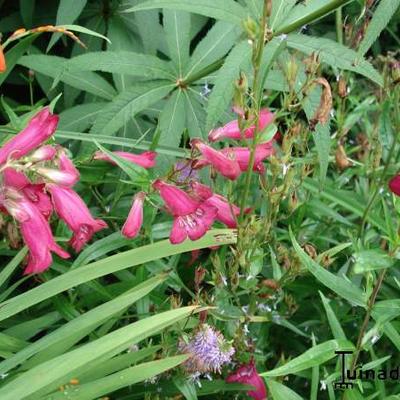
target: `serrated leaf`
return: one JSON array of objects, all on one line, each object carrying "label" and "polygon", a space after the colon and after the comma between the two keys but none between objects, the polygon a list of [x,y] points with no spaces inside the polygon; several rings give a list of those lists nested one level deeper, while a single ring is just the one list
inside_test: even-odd
[{"label": "serrated leaf", "polygon": [[324,285],[352,304],[357,305],[362,307],[366,307],[367,301],[367,296],[361,289],[351,282],[328,271],[315,262],[311,257],[307,255],[297,242],[291,230],[290,229],[289,233],[294,249],[301,262],[316,279]]},{"label": "serrated leaf", "polygon": [[220,117],[226,110],[230,104],[234,93],[235,84],[235,80],[239,78],[239,73],[244,65],[250,62],[251,52],[251,47],[247,41],[242,41],[234,47],[226,58],[224,63],[218,72],[215,79],[215,84],[209,98],[207,109],[206,131],[209,131],[218,121]]},{"label": "serrated leaf", "polygon": [[220,21],[215,24],[197,46],[193,52],[188,66],[185,73],[185,80],[189,79],[201,70],[220,59],[231,49],[240,33],[240,29],[232,24]]},{"label": "serrated leaf", "polygon": [[231,0],[199,0],[194,2],[193,0],[149,0],[128,9],[123,12],[136,12],[142,10],[147,10],[159,8],[181,10],[196,13],[217,19],[227,21],[235,24],[240,25],[242,21],[247,15],[245,8],[241,6],[236,2]]},{"label": "serrated leaf", "polygon": [[140,83],[118,94],[111,103],[104,107],[103,112],[96,120],[90,132],[96,134],[112,136],[132,118],[137,114],[158,101],[168,94],[174,86],[171,82],[161,81],[154,81],[156,82]]},{"label": "serrated leaf", "polygon": [[350,350],[354,349],[354,345],[350,342],[346,340],[330,340],[313,347],[305,351],[304,353],[288,362],[284,365],[273,370],[260,374],[261,376],[268,377],[282,376],[285,375],[292,374],[320,365],[333,358],[336,357],[335,350]]},{"label": "serrated leaf", "polygon": [[141,76],[150,79],[168,79],[175,80],[171,68],[168,62],[162,60],[157,57],[145,54],[137,53],[130,51],[118,50],[120,51],[103,51],[87,53],[70,59],[66,64],[64,73],[76,73],[79,71],[98,71],[136,76]]},{"label": "serrated leaf", "polygon": [[159,144],[179,147],[183,130],[185,126],[186,117],[185,114],[185,105],[183,91],[178,89],[171,96],[166,103],[163,110],[160,115],[160,122],[161,136],[159,140]]},{"label": "serrated leaf", "polygon": [[189,59],[191,20],[190,13],[183,11],[164,9],[163,14],[163,20],[164,30],[166,34],[166,40],[168,45],[170,58],[177,68],[178,75],[177,79],[183,77],[183,71]]},{"label": "serrated leaf", "polygon": [[69,130],[82,132],[89,128],[96,118],[103,110],[107,103],[105,102],[100,102],[98,103],[88,103],[75,106],[70,108],[63,111],[59,114],[60,120],[58,126],[59,129],[65,130]]},{"label": "serrated leaf", "polygon": [[372,18],[368,25],[363,38],[359,46],[357,53],[362,58],[379,36],[388,24],[393,16],[400,5],[400,0],[381,0],[378,4],[376,8]]},{"label": "serrated leaf", "polygon": [[67,59],[58,56],[40,55],[31,55],[27,56],[23,56],[17,63],[35,71],[50,77],[54,79],[58,79],[63,82],[73,87],[96,95],[97,96],[110,100],[115,96],[115,89],[103,78],[94,72],[85,72],[77,71],[73,72],[63,71]]},{"label": "serrated leaf", "polygon": [[197,98],[201,94],[196,95],[194,92],[184,91],[185,103],[186,120],[186,124],[189,134],[191,138],[199,137],[205,139],[206,139],[206,132],[204,127],[205,125],[206,114],[203,106]]},{"label": "serrated leaf", "polygon": [[284,21],[296,3],[296,0],[274,0],[272,3],[272,8],[271,15],[269,23],[270,28],[272,31]]},{"label": "serrated leaf", "polygon": [[[65,24],[72,24],[78,18],[85,6],[88,0],[60,0],[59,5],[57,11],[56,24],[57,26]],[[54,33],[51,38],[46,51],[47,52],[50,50],[61,36],[61,33]]]},{"label": "serrated leaf", "polygon": [[288,47],[295,49],[309,55],[313,53],[317,53],[321,61],[331,66],[350,71],[363,75],[380,86],[383,86],[383,78],[375,68],[366,60],[359,57],[355,51],[330,39],[317,37],[313,37],[301,34],[289,34],[287,38],[287,43]]}]

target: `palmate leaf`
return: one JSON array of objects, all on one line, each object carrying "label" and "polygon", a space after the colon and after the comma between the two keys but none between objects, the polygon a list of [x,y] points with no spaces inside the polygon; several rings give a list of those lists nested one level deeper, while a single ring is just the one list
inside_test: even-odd
[{"label": "palmate leaf", "polygon": [[267,372],[259,374],[264,377],[272,377],[292,374],[320,365],[333,358],[336,357],[335,350],[350,350],[354,349],[354,345],[347,340],[330,340],[313,347],[305,351],[304,353],[288,362],[282,366]]},{"label": "palmate leaf", "polygon": [[205,37],[201,41],[194,50],[187,68],[186,68],[184,80],[190,79],[194,76],[201,70],[213,63],[219,60],[226,55],[235,43],[236,40],[239,36],[241,31],[238,27],[226,22],[219,21],[210,29]]},{"label": "palmate leaf", "polygon": [[187,359],[188,355],[180,355],[155,361],[145,363],[132,367],[127,368],[103,378],[81,385],[75,388],[54,394],[47,397],[48,400],[59,400],[67,398],[69,399],[84,400],[90,400],[117,390],[149,379],[179,365]]},{"label": "palmate leaf", "polygon": [[271,31],[272,29],[273,32],[276,27],[281,25],[282,21],[286,21],[286,19],[289,13],[295,5],[296,4],[296,0],[276,0],[272,2],[272,10],[270,19],[269,24]]},{"label": "palmate leaf", "polygon": [[160,115],[160,122],[161,136],[158,143],[161,145],[167,145],[175,147],[179,147],[183,130],[184,130],[186,118],[185,113],[185,104],[183,90],[179,89],[174,91],[172,95],[166,103],[163,110]]},{"label": "palmate leaf", "polygon": [[207,109],[206,131],[209,131],[218,121],[220,117],[226,110],[231,102],[234,92],[234,87],[235,79],[239,79],[239,72],[244,65],[250,62],[251,52],[251,47],[247,41],[242,41],[234,47],[226,58],[224,63],[216,75],[215,84],[209,98]]},{"label": "palmate leaf", "polygon": [[174,80],[173,70],[168,62],[154,56],[128,51],[120,50],[118,51],[105,51],[93,52],[77,56],[70,59],[65,66],[65,72],[76,73],[79,71],[98,71],[136,76],[141,76],[150,79],[169,79]]},{"label": "palmate leaf", "polygon": [[381,0],[378,4],[376,9],[370,22],[369,23],[364,36],[359,46],[357,54],[361,57],[366,53],[376,40],[387,25],[393,16],[400,5],[400,0]]},{"label": "palmate leaf", "polygon": [[173,255],[197,249],[207,248],[212,246],[236,243],[236,234],[234,230],[228,229],[216,229],[210,231],[200,239],[193,242],[188,240],[178,245],[172,245],[169,240],[165,240],[123,252],[89,264],[63,274],[28,291],[4,302],[0,304],[0,320],[5,319],[42,301],[50,298],[57,294],[74,287],[100,277],[131,267],[139,265]]},{"label": "palmate leaf", "polygon": [[191,314],[200,310],[198,306],[191,306],[164,312],[128,325],[118,329],[100,338],[39,365],[23,373],[0,389],[0,398],[3,400],[10,400],[21,399],[34,394],[37,396],[42,395],[55,390],[61,385],[85,370],[87,367],[111,358],[131,346],[159,332],[163,329],[177,322],[190,316]]},{"label": "palmate leaf", "polygon": [[58,126],[59,129],[64,130],[70,130],[75,131],[82,132],[89,128],[93,124],[94,120],[98,117],[108,103],[104,102],[100,102],[96,103],[87,103],[74,106],[63,111],[59,114],[60,120]]},{"label": "palmate leaf", "polygon": [[123,12],[136,12],[142,10],[147,10],[159,8],[179,10],[196,13],[217,19],[233,23],[237,25],[240,25],[242,21],[247,15],[246,9],[233,0],[200,0],[196,1],[190,0],[149,0],[128,9]]},{"label": "palmate leaf", "polygon": [[76,71],[73,73],[67,71],[63,72],[64,66],[68,59],[56,56],[42,55],[37,55],[23,56],[17,63],[42,74],[61,81],[75,88],[94,94],[99,97],[111,100],[116,93],[114,88],[103,78],[99,75],[93,72],[84,72]]},{"label": "palmate leaf", "polygon": [[301,34],[289,34],[287,38],[287,43],[288,47],[295,49],[309,55],[313,53],[317,53],[321,61],[331,66],[346,70],[352,71],[366,77],[380,86],[383,86],[383,78],[367,60],[361,59],[355,51],[330,39],[313,37]]},{"label": "palmate leaf", "polygon": [[186,124],[189,134],[191,138],[199,137],[205,139],[206,139],[206,132],[204,128],[205,124],[206,114],[203,106],[200,100],[201,95],[192,91],[188,91],[184,91],[185,105],[186,120]]},{"label": "palmate leaf", "polygon": [[111,103],[104,107],[102,114],[97,118],[90,132],[94,134],[107,135],[113,135],[129,121],[133,117],[137,114],[158,101],[168,94],[175,85],[167,81],[155,81],[153,82],[143,82],[129,88],[117,95]]},{"label": "palmate leaf", "polygon": [[191,22],[191,16],[189,12],[165,9],[163,12],[163,20],[164,30],[166,34],[166,39],[168,46],[170,59],[172,60],[177,69],[178,76],[180,79],[183,75],[183,71],[189,59]]},{"label": "palmate leaf", "polygon": [[5,360],[0,363],[0,374],[6,373],[32,356],[41,352],[46,358],[51,353],[61,354],[91,332],[98,326],[128,307],[135,302],[152,291],[156,287],[165,280],[165,276],[160,276],[152,278],[110,301],[103,304],[73,319],[56,330],[27,346],[13,356]]}]

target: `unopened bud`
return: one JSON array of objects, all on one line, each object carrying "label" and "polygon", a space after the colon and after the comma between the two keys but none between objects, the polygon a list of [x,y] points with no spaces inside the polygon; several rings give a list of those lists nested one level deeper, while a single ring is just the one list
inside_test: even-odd
[{"label": "unopened bud", "polygon": [[0,44],[0,73],[2,73],[6,71],[6,62],[5,57],[4,55],[2,46]]},{"label": "unopened bud", "polygon": [[258,32],[258,28],[257,24],[254,20],[249,17],[243,23],[244,29],[250,39],[253,40],[257,37]]},{"label": "unopened bud", "polygon": [[57,152],[56,148],[50,145],[44,145],[37,149],[28,157],[30,162],[38,162],[52,160],[55,156]]},{"label": "unopened bud", "polygon": [[288,63],[287,66],[287,79],[291,88],[295,87],[296,79],[298,71],[298,67],[297,63],[294,58],[291,58]]},{"label": "unopened bud", "polygon": [[240,72],[240,76],[239,79],[236,80],[235,85],[237,89],[238,89],[240,93],[246,93],[248,88],[248,81],[246,75],[242,72]]},{"label": "unopened bud", "polygon": [[306,73],[310,75],[315,75],[320,65],[320,62],[319,57],[317,53],[313,52],[311,55],[304,60],[304,64],[306,65]]},{"label": "unopened bud", "polygon": [[73,186],[77,181],[77,176],[74,174],[66,171],[62,171],[57,169],[45,168],[37,168],[36,167],[35,172],[45,178],[49,179],[50,181],[59,185],[68,186]]},{"label": "unopened bud", "polygon": [[297,208],[298,204],[298,198],[296,192],[293,192],[289,197],[288,205],[290,213],[291,212],[292,212]]}]

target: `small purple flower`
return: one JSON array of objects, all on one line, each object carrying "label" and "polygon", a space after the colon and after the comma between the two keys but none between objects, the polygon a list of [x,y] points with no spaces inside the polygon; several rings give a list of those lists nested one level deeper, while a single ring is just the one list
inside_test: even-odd
[{"label": "small purple flower", "polygon": [[181,339],[179,343],[179,348],[180,352],[190,354],[190,358],[185,362],[185,369],[189,372],[196,372],[205,373],[212,372],[221,373],[221,368],[226,364],[230,362],[235,350],[231,344],[225,340],[224,336],[213,328],[206,324],[203,324],[187,344]]},{"label": "small purple flower", "polygon": [[190,180],[197,180],[199,179],[199,175],[198,171],[192,168],[191,163],[190,161],[178,161],[174,166],[174,171],[176,175],[176,181],[179,183],[184,183]]}]

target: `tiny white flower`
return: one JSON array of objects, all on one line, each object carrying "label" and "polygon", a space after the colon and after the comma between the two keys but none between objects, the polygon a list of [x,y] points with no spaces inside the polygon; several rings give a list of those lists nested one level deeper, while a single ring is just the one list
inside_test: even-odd
[{"label": "tiny white flower", "polygon": [[280,40],[283,41],[287,39],[288,35],[286,34],[281,34],[279,37]]},{"label": "tiny white flower", "polygon": [[320,382],[321,386],[320,388],[321,392],[322,390],[326,390],[327,388],[327,384],[325,380],[321,380]]}]

